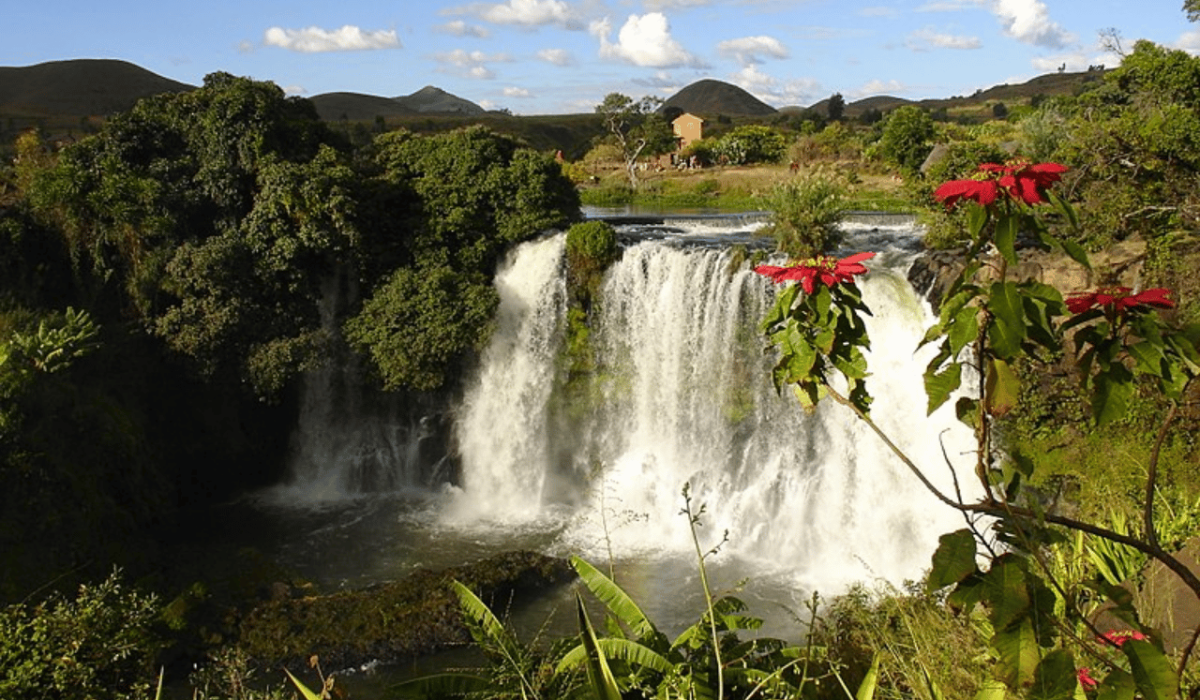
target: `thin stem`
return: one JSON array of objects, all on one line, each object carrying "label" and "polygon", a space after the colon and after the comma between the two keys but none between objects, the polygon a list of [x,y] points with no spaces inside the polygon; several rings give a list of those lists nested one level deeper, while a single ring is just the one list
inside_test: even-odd
[{"label": "thin stem", "polygon": [[1158,465],[1162,447],[1167,436],[1168,430],[1178,411],[1178,403],[1172,400],[1168,411],[1161,424],[1150,456],[1143,507],[1143,526],[1147,541],[1157,547],[1159,543],[1154,522],[1154,505],[1157,483]]}]

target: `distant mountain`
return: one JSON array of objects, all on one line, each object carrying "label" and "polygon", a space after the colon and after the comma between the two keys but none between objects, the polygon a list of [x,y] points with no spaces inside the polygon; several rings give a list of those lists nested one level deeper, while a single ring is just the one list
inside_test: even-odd
[{"label": "distant mountain", "polygon": [[417,114],[462,115],[475,115],[484,114],[485,110],[477,104],[453,95],[433,86],[427,86],[410,95],[390,98],[347,92],[326,93],[310,98],[322,119],[333,122],[341,120],[360,121],[372,120],[377,117],[406,116]]},{"label": "distant mountain", "polygon": [[357,121],[369,121],[378,116],[388,117],[401,115],[410,116],[417,112],[395,99],[349,92],[337,92],[317,95],[310,99],[322,120],[333,122],[342,120]]},{"label": "distant mountain", "polygon": [[428,113],[474,115],[483,114],[486,110],[474,103],[446,92],[434,86],[427,86],[405,97],[398,97],[394,99],[404,106],[416,112]]},{"label": "distant mountain", "polygon": [[713,79],[705,79],[689,85],[664,102],[659,111],[674,107],[701,117],[718,115],[733,116],[767,116],[775,114],[777,110],[759,100],[745,90],[734,85]]},{"label": "distant mountain", "polygon": [[24,67],[0,67],[0,112],[11,115],[32,116],[104,116],[128,110],[142,98],[157,94],[193,90],[193,86],[171,80],[124,61],[105,59],[78,59],[50,62]]}]

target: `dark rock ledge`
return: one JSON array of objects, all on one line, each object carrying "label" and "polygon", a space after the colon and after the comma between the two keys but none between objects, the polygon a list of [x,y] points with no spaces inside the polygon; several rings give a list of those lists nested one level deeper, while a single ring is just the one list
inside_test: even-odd
[{"label": "dark rock ledge", "polygon": [[499,611],[539,591],[574,580],[574,572],[566,561],[527,551],[505,553],[478,562],[441,571],[420,570],[401,581],[376,585],[364,590],[338,592],[326,595],[284,596],[259,604],[240,621],[237,644],[263,667],[283,666],[298,671],[312,655],[317,655],[326,670],[343,669],[372,661],[395,663],[471,641],[461,618],[459,602],[449,585],[455,579],[470,587],[484,601]]}]

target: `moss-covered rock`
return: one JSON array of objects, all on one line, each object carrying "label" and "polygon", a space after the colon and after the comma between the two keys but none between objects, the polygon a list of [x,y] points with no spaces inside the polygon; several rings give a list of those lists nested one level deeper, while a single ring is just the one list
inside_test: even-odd
[{"label": "moss-covered rock", "polygon": [[466,584],[486,602],[506,603],[573,579],[574,573],[566,561],[526,551],[506,553],[478,562],[441,571],[420,570],[401,581],[377,585],[363,590],[279,598],[261,603],[241,620],[237,644],[260,664],[301,668],[309,657],[317,654],[325,668],[343,668],[375,660],[391,664],[471,640],[460,614],[459,602],[449,585],[454,579]]}]

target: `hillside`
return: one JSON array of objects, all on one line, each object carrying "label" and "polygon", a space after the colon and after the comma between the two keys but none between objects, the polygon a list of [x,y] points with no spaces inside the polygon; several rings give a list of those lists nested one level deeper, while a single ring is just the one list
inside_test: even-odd
[{"label": "hillside", "polygon": [[310,99],[321,119],[330,122],[343,120],[354,121],[368,121],[380,116],[384,117],[409,116],[417,113],[395,99],[350,92],[336,92],[317,95]]},{"label": "hillside", "polygon": [[719,115],[732,116],[770,116],[778,111],[759,100],[743,89],[734,85],[713,79],[704,79],[688,85],[663,103],[660,112],[674,107],[699,116]]},{"label": "hillside", "polygon": [[49,62],[25,67],[0,67],[0,114],[33,117],[67,117],[104,116],[130,109],[139,99],[164,92],[181,92],[191,90],[193,86],[171,80],[124,61],[101,59],[79,59]]}]

